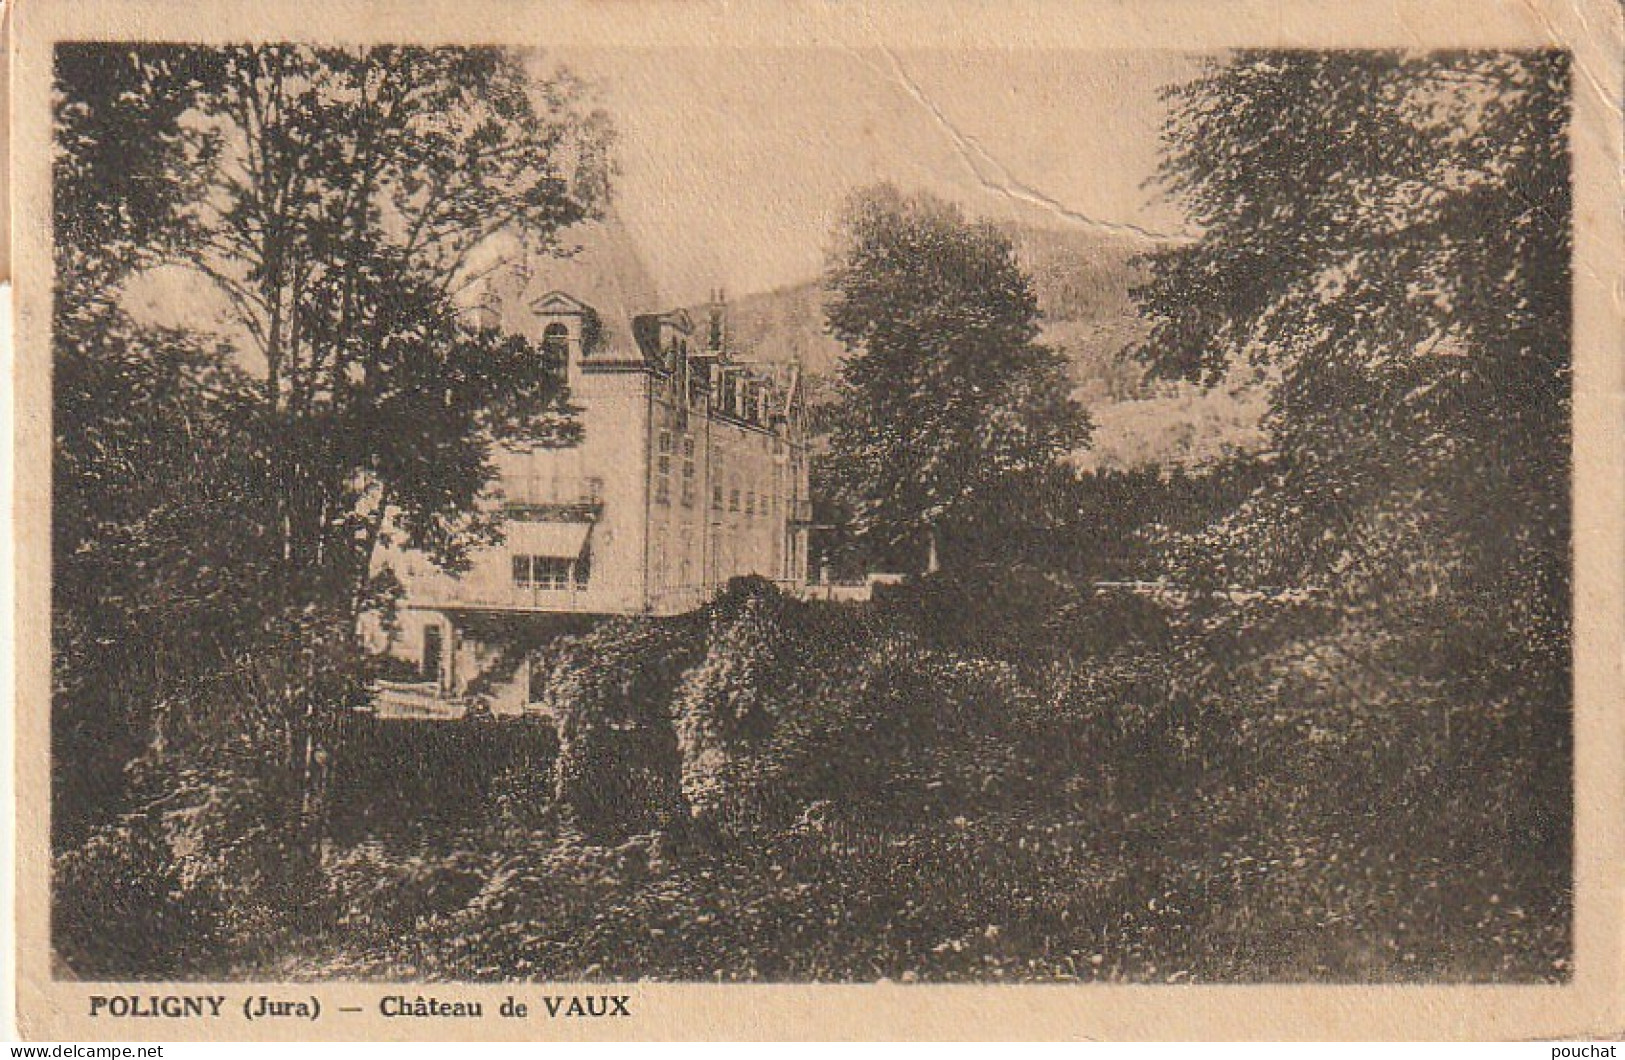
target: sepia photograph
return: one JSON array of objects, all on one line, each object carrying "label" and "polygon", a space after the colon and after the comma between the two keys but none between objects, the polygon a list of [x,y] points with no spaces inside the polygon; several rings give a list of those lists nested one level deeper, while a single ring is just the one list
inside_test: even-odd
[{"label": "sepia photograph", "polygon": [[1067,45],[819,37],[773,46],[552,38],[541,21],[488,43],[346,37],[59,39],[49,43],[48,302],[37,305],[48,365],[48,537],[33,549],[49,578],[48,815],[48,974],[55,983],[174,983],[408,984],[382,1016],[468,1015],[423,984],[575,983],[608,1013],[608,984],[1572,985],[1576,966],[1576,98],[1592,75],[1569,46]]}]

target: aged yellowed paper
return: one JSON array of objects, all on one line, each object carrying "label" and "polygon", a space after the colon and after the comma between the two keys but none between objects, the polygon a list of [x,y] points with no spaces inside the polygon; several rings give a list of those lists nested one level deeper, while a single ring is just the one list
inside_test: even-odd
[{"label": "aged yellowed paper", "polygon": [[729,3],[32,3],[13,12],[10,101],[16,307],[19,1025],[29,1039],[1100,1038],[1501,1038],[1610,1036],[1621,1032],[1625,492],[1621,9],[1603,0],[1411,3]]}]

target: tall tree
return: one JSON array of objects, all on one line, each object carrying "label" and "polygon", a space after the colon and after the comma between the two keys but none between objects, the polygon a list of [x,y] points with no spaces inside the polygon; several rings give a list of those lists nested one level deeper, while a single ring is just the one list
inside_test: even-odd
[{"label": "tall tree", "polygon": [[1274,386],[1269,421],[1279,459],[1277,480],[1200,541],[1188,559],[1222,577],[1319,583],[1367,596],[1451,588],[1480,593],[1494,612],[1557,659],[1566,652],[1570,339],[1568,58],[1560,52],[1253,52],[1211,61],[1199,77],[1170,91],[1162,185],[1183,203],[1200,239],[1156,254],[1139,300],[1155,326],[1140,354],[1161,375],[1213,382],[1248,361]]},{"label": "tall tree", "polygon": [[[58,759],[71,772],[98,735],[97,718],[122,712],[134,734],[156,721],[165,753],[201,743],[231,756],[246,746],[283,751],[283,783],[308,810],[322,733],[347,691],[356,614],[369,598],[372,553],[387,531],[453,564],[470,544],[492,537],[495,521],[477,511],[497,442],[553,442],[572,431],[561,374],[526,341],[479,327],[457,302],[473,258],[499,230],[546,254],[570,224],[590,217],[607,192],[606,122],[567,75],[534,78],[519,57],[499,50],[68,44],[57,50],[55,212],[57,287],[55,326],[57,720],[86,735]],[[119,306],[124,280],[162,262],[192,267],[223,295],[237,326],[222,342],[135,323]]]},{"label": "tall tree", "polygon": [[[59,568],[96,532],[98,524],[135,515],[126,504],[141,505],[142,485],[162,480],[148,477],[175,450],[154,418],[167,418],[177,429],[187,412],[183,401],[206,391],[196,386],[176,391],[142,382],[141,374],[165,359],[160,352],[140,349],[143,339],[158,338],[154,329],[138,329],[121,311],[118,291],[133,271],[160,262],[181,230],[180,213],[197,188],[190,180],[187,138],[179,131],[178,117],[193,105],[194,66],[180,53],[141,63],[118,49],[63,45],[56,54],[53,178],[55,293],[53,303],[55,412],[54,545]],[[177,353],[182,336],[169,334],[170,352]],[[210,360],[200,350],[193,362]]]},{"label": "tall tree", "polygon": [[[1161,374],[1212,382],[1249,361],[1271,388],[1272,477],[1228,515],[1178,545],[1173,568],[1183,578],[1317,588],[1330,607],[1263,607],[1237,622],[1212,623],[1192,691],[1210,718],[1245,718],[1214,705],[1287,711],[1311,704],[1341,750],[1300,760],[1335,777],[1344,768],[1351,825],[1378,819],[1437,841],[1454,867],[1567,865],[1572,833],[1570,615],[1570,268],[1569,57],[1561,52],[1264,52],[1231,54],[1172,92],[1163,184],[1183,201],[1201,237],[1155,256],[1140,300],[1155,326],[1141,354]],[[1524,901],[1566,905],[1567,874],[1534,871]]]},{"label": "tall tree", "polygon": [[[1313,603],[1267,602],[1220,610],[1173,669],[1209,746],[1235,746],[1255,717],[1299,717],[1324,740],[1281,740],[1266,753],[1273,815],[1288,824],[1316,801],[1336,808],[1336,833],[1368,845],[1373,826],[1439,853],[1440,876],[1416,864],[1396,894],[1472,894],[1470,880],[1511,877],[1497,892],[1525,909],[1569,909],[1572,820],[1570,626],[1570,59],[1561,52],[1271,52],[1228,54],[1170,93],[1163,186],[1183,201],[1199,239],[1154,256],[1140,300],[1155,327],[1141,353],[1156,372],[1210,382],[1249,364],[1271,389],[1272,475],[1241,506],[1182,542],[1172,567],[1180,577],[1318,589]],[[1332,777],[1323,794],[1281,779]]]},{"label": "tall tree", "polygon": [[221,664],[254,616],[240,603],[257,578],[256,549],[244,530],[256,522],[240,493],[243,448],[233,418],[234,398],[246,392],[247,377],[233,368],[229,349],[177,330],[140,326],[122,310],[118,293],[131,273],[164,260],[183,231],[182,212],[197,193],[195,143],[180,126],[179,117],[194,105],[200,70],[197,54],[176,49],[143,61],[118,48],[68,44],[57,48],[55,69],[53,187],[53,487],[52,492],[53,838],[66,846],[124,800],[125,765],[148,744],[154,708],[205,667]]},{"label": "tall tree", "polygon": [[255,415],[267,476],[264,486],[277,509],[274,532],[290,577],[303,584],[322,574],[360,590],[381,533],[391,519],[411,544],[453,563],[467,544],[490,536],[493,523],[469,518],[490,475],[493,440],[557,441],[571,429],[557,369],[521,340],[476,327],[459,310],[455,295],[472,280],[471,257],[497,233],[516,235],[534,252],[556,252],[563,229],[592,215],[607,193],[607,119],[585,105],[580,88],[568,75],[534,78],[519,56],[495,48],[371,48],[347,50],[278,45],[225,49],[198,103],[198,122],[216,148],[183,257],[224,292],[257,358],[262,390]]},{"label": "tall tree", "polygon": [[831,438],[830,476],[848,506],[857,535],[882,549],[902,545],[951,563],[974,558],[1031,512],[1033,492],[1053,486],[1063,456],[1086,443],[1091,429],[1084,411],[1070,396],[1063,357],[1039,343],[1038,303],[1009,239],[990,223],[969,223],[957,207],[925,194],[905,195],[888,184],[855,194],[846,210],[826,275],[828,328],[848,349],[839,380],[840,404]]}]

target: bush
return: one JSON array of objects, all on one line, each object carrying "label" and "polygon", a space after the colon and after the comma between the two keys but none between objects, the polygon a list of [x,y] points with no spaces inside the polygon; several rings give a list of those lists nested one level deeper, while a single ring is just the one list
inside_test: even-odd
[{"label": "bush", "polygon": [[782,699],[771,736],[732,763],[723,776],[721,800],[734,829],[758,832],[790,827],[810,812],[887,829],[943,812],[956,803],[973,804],[1019,786],[1031,771],[1013,757],[1017,743],[1047,731],[1036,714],[1037,705],[1011,664],[985,660],[963,660],[932,650],[912,634],[866,635],[847,646],[843,657],[803,677]]},{"label": "bush", "polygon": [[896,586],[877,587],[877,597],[890,620],[918,633],[929,645],[951,653],[1010,661],[1030,669],[1107,653],[1133,645],[1155,648],[1172,635],[1169,610],[1157,601],[1129,593],[1104,593],[1062,574],[1028,568],[981,568],[931,574]]},{"label": "bush", "polygon": [[438,858],[421,854],[393,857],[378,843],[365,843],[330,859],[324,867],[340,927],[380,939],[414,927],[425,917],[449,915],[463,908],[480,892],[491,870],[487,859],[472,853],[460,853]]},{"label": "bush", "polygon": [[1055,633],[1077,610],[1081,595],[1057,575],[1023,569],[973,568],[959,571],[934,573],[894,586],[878,587],[877,598],[897,621],[922,636],[929,645],[940,649],[1006,659],[1032,660],[1057,648]]},{"label": "bush", "polygon": [[184,977],[211,969],[230,944],[225,927],[227,904],[208,878],[183,874],[158,820],[148,815],[129,815],[95,830],[82,845],[57,857],[53,875],[52,939],[58,954],[77,976],[95,979],[156,979]]},{"label": "bush", "polygon": [[730,768],[737,757],[759,751],[792,704],[799,666],[793,633],[795,604],[762,579],[736,579],[707,613],[706,656],[685,674],[675,697],[674,712],[682,761],[682,788],[692,813],[702,817],[715,809]]},{"label": "bush", "polygon": [[617,840],[633,834],[663,828],[687,816],[681,788],[681,758],[670,706],[674,689],[698,652],[697,639],[683,624],[640,619],[611,621],[564,644],[549,677],[543,703],[556,720],[560,742],[555,770],[555,790],[558,801],[572,810],[584,835],[596,840]]},{"label": "bush", "polygon": [[683,897],[669,885],[665,844],[651,836],[635,837],[616,846],[600,844],[566,829],[502,850],[465,908],[423,924],[422,966],[415,971],[434,978],[541,979],[617,977],[627,979],[648,975],[651,968],[669,968],[684,958],[679,908],[654,908],[651,899],[675,905]]},{"label": "bush", "polygon": [[122,816],[58,859],[52,891],[64,954],[77,953],[106,977],[224,974],[260,959],[299,932],[315,929],[328,918],[325,889],[313,849],[298,826],[297,802],[274,786],[222,767],[201,767],[153,754],[132,769],[132,789],[141,795],[146,810]]},{"label": "bush", "polygon": [[[1514,656],[1465,676],[1454,649],[1485,655],[1473,629],[1425,616],[1352,616],[1314,601],[1208,596],[1161,603],[1134,598],[1084,598],[1105,628],[1142,615],[1146,639],[1097,645],[1042,666],[939,647],[887,609],[801,603],[743,581],[697,617],[623,622],[563,645],[549,695],[579,697],[560,710],[581,792],[571,813],[534,807],[532,828],[499,827],[457,838],[474,852],[390,857],[367,851],[339,864],[344,915],[320,974],[406,978],[866,980],[877,976],[959,981],[1088,979],[1140,981],[1551,979],[1566,965],[1563,818],[1556,802],[1519,792],[1563,717],[1513,679],[1527,666]],[[683,779],[711,813],[701,827],[605,840],[681,820]],[[680,761],[699,747],[718,748],[698,789]],[[608,817],[589,835],[575,827],[595,806]],[[523,802],[529,774],[510,779]]]},{"label": "bush", "polygon": [[509,760],[489,781],[489,803],[494,813],[493,823],[499,828],[528,832],[546,826],[555,810],[554,797],[557,783],[556,770],[558,754],[557,732],[544,723],[527,721],[520,723],[525,726],[508,750]]}]

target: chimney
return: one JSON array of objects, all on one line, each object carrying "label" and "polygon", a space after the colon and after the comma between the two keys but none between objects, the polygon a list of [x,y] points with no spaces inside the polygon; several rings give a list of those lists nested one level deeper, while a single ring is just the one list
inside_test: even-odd
[{"label": "chimney", "polygon": [[714,290],[709,308],[709,348],[720,357],[726,345],[726,297],[724,289],[718,288]]}]

